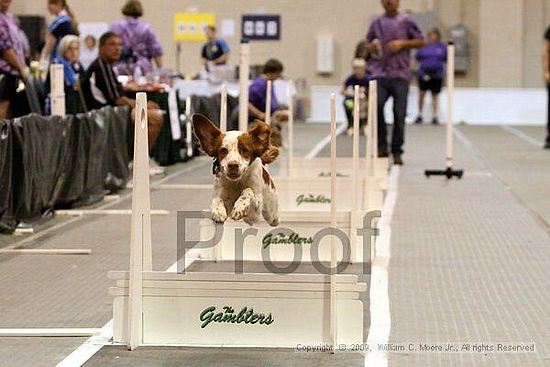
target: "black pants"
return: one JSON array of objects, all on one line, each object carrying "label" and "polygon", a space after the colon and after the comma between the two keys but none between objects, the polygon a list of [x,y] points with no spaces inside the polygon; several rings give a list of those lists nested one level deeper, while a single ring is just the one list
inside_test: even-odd
[{"label": "black pants", "polygon": [[549,144],[550,144],[550,84],[547,84],[548,100],[547,119],[547,132],[546,143]]},{"label": "black pants", "polygon": [[379,150],[387,150],[388,146],[387,137],[386,124],[384,116],[384,106],[390,97],[393,97],[393,109],[394,121],[391,144],[391,154],[402,154],[403,152],[405,122],[409,84],[409,81],[401,78],[377,78],[378,89],[378,146]]}]

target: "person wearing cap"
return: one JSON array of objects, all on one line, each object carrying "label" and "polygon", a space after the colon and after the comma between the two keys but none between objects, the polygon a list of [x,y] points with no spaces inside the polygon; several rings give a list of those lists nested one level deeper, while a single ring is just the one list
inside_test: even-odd
[{"label": "person wearing cap", "polygon": [[[353,128],[354,92],[354,88],[356,85],[360,87],[360,91],[365,97],[368,90],[369,77],[366,68],[366,61],[361,58],[355,58],[352,63],[353,73],[347,77],[341,89],[341,93],[344,97],[344,102],[343,102],[348,122],[348,129],[347,131],[348,135],[352,135]],[[360,120],[360,126],[363,128],[366,122],[364,118]]]},{"label": "person wearing cap", "polygon": [[384,112],[384,106],[391,96],[393,100],[393,106],[394,123],[391,146],[394,164],[403,165],[402,155],[403,151],[405,120],[407,108],[407,102],[409,86],[412,76],[410,68],[410,49],[423,47],[425,43],[423,35],[418,26],[410,16],[405,13],[399,11],[399,0],[381,0],[385,13],[374,20],[370,26],[366,37],[367,45],[367,52],[374,56],[368,62],[373,74],[373,78],[377,80],[378,108],[378,155],[382,157],[388,157],[388,145]]}]

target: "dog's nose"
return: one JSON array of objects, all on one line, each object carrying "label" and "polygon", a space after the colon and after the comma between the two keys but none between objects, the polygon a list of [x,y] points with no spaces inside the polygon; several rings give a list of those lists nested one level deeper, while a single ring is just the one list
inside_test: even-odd
[{"label": "dog's nose", "polygon": [[228,171],[233,172],[237,172],[239,168],[239,164],[235,163],[229,163],[228,166]]}]

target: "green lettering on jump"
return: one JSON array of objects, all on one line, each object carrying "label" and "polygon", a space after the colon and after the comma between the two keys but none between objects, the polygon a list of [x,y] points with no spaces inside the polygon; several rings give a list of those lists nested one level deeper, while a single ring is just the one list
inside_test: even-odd
[{"label": "green lettering on jump", "polygon": [[211,322],[224,323],[230,323],[258,324],[269,325],[275,321],[270,312],[266,317],[264,313],[255,313],[253,308],[243,307],[237,314],[232,307],[228,306],[223,307],[223,312],[215,312],[217,311],[215,306],[209,306],[200,313],[199,319],[202,323],[200,328],[206,328]]},{"label": "green lettering on jump", "polygon": [[323,204],[330,203],[331,199],[321,194],[315,195],[310,193],[306,195],[302,194],[296,197],[296,202],[298,207],[299,206],[303,203]]},{"label": "green lettering on jump", "polygon": [[298,234],[294,232],[292,234],[288,235],[281,233],[276,234],[270,233],[264,236],[262,240],[262,244],[264,249],[272,245],[293,245],[312,244],[313,242],[312,237],[303,237]]}]

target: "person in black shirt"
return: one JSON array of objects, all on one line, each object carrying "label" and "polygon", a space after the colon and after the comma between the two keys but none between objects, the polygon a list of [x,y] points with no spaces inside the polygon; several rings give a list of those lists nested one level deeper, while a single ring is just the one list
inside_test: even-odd
[{"label": "person in black shirt", "polygon": [[[99,44],[99,56],[90,66],[86,71],[82,83],[82,89],[88,110],[97,109],[108,105],[113,106],[131,106],[133,115],[136,101],[124,95],[121,84],[119,83],[113,70],[112,65],[120,60],[122,49],[122,41],[120,37],[112,32],[107,32],[100,37]],[[163,122],[163,115],[156,103],[148,101],[148,132],[150,148],[153,147]]]},{"label": "person in black shirt", "polygon": [[543,77],[546,84],[548,95],[547,125],[547,135],[544,147],[546,149],[550,149],[550,61],[549,63],[550,55],[550,27],[548,27],[545,32],[544,37],[544,41],[542,49],[542,57]]}]

